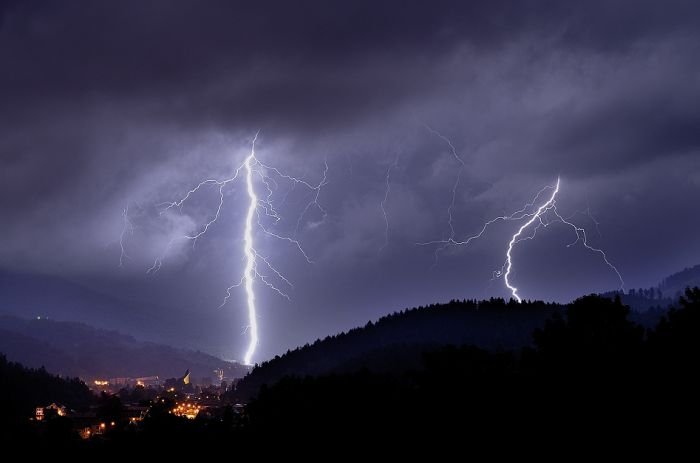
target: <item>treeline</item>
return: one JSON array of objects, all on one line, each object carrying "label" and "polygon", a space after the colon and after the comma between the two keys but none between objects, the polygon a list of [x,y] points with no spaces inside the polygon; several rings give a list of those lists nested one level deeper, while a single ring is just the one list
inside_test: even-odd
[{"label": "treeline", "polygon": [[95,400],[94,396],[86,385],[79,378],[62,378],[49,373],[42,367],[37,369],[27,368],[17,363],[7,361],[6,357],[0,353],[0,409],[3,415],[2,422],[7,423],[26,421],[33,415],[35,407],[48,405],[55,402],[76,410],[81,410],[90,406]]},{"label": "treeline", "polygon": [[611,298],[620,297],[623,304],[627,305],[634,311],[633,318],[640,323],[647,327],[655,326],[667,308],[677,304],[678,300],[683,294],[686,288],[700,285],[700,265],[696,265],[666,277],[658,285],[646,288],[632,288],[626,291],[621,290],[606,292],[601,295]]},{"label": "treeline", "polygon": [[698,416],[698,376],[700,333],[700,289],[687,290],[677,309],[673,309],[652,329],[646,329],[629,319],[629,309],[619,301],[589,295],[570,304],[565,312],[558,312],[533,334],[533,346],[506,352],[492,352],[472,346],[448,347],[423,353],[423,368],[400,375],[387,375],[366,370],[350,374],[297,377],[290,376],[269,387],[264,387],[246,409],[248,429],[260,435],[296,432],[309,435],[330,430],[337,433],[351,432],[353,436],[379,436],[389,430],[405,435],[418,431],[458,431],[465,437],[497,433],[500,437],[541,432],[542,439],[549,433],[591,425],[591,433],[659,430],[681,424],[677,416]]},{"label": "treeline", "polygon": [[302,346],[261,364],[238,383],[236,390],[228,394],[231,401],[246,401],[257,393],[261,386],[274,383],[288,375],[301,376],[352,372],[364,367],[372,371],[400,372],[421,366],[423,352],[446,345],[459,345],[468,344],[490,350],[513,350],[531,344],[533,330],[542,326],[545,320],[565,308],[561,305],[536,301],[525,301],[521,304],[497,298],[483,301],[469,300],[454,300],[446,304],[435,304],[404,310],[382,317],[376,322],[369,322],[364,326]]},{"label": "treeline", "polygon": [[659,286],[663,293],[669,296],[681,295],[686,287],[691,287],[697,285],[700,280],[700,265],[694,265],[696,266],[686,268],[683,270],[663,279]]}]

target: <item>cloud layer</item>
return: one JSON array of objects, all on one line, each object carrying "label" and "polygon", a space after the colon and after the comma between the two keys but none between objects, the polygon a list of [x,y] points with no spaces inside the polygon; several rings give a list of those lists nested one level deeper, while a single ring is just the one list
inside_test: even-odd
[{"label": "cloud layer", "polygon": [[[448,249],[433,268],[433,250],[414,243],[448,237],[447,209],[458,166],[446,142],[425,128],[426,124],[449,139],[465,163],[453,213],[457,237],[472,235],[486,219],[517,209],[544,185],[562,175],[561,209],[569,213],[589,209],[600,225],[590,238],[606,249],[631,286],[649,285],[679,267],[696,263],[699,257],[697,203],[700,186],[700,61],[700,6],[691,1],[500,2],[351,2],[343,7],[329,2],[136,2],[0,3],[0,159],[0,210],[4,227],[0,264],[6,271],[48,273],[82,280],[105,291],[171,306],[174,313],[211,312],[230,283],[240,278],[241,185],[231,186],[220,223],[195,248],[181,240],[171,246],[160,275],[146,277],[145,272],[171,239],[193,230],[215,211],[216,192],[203,193],[179,214],[158,215],[158,204],[184,194],[202,178],[230,176],[243,157],[255,132],[261,129],[260,158],[308,181],[319,181],[325,158],[329,162],[328,182],[319,199],[330,216],[307,215],[297,235],[316,263],[311,265],[284,244],[259,238],[265,251],[295,282],[291,303],[262,292],[262,356],[406,306],[450,298],[505,295],[501,281],[490,282],[491,272],[500,266],[511,226],[496,226],[491,235],[468,248]],[[567,228],[553,228],[517,250],[517,279],[524,297],[566,299],[581,293],[614,288],[617,280],[595,256],[565,245],[572,239]],[[234,327],[211,324],[213,345],[233,357],[246,340],[237,330],[246,323],[238,299],[225,310],[241,314]],[[299,191],[291,193],[279,230],[292,233],[306,197]],[[128,258],[123,269],[118,267],[122,212],[127,204],[136,229],[126,239]],[[385,204],[389,225],[388,246],[380,203],[385,196],[386,172],[398,155]],[[591,217],[579,213],[577,221],[595,230]]]}]

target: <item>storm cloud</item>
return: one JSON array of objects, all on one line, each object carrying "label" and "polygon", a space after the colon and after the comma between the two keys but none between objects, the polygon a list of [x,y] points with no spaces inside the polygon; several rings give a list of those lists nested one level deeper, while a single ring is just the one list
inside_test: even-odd
[{"label": "storm cloud", "polygon": [[[542,187],[562,177],[559,207],[568,214],[589,210],[599,223],[599,234],[588,214],[575,216],[622,271],[628,287],[646,286],[699,259],[697,200],[700,190],[700,5],[692,1],[496,1],[478,2],[215,2],[0,2],[0,211],[3,227],[0,261],[3,271],[57,275],[120,297],[169,307],[172,314],[199,314],[211,337],[202,348],[235,357],[245,343],[243,308],[238,294],[225,310],[233,319],[223,323],[217,307],[227,287],[240,277],[240,225],[243,212],[240,184],[228,190],[221,220],[195,247],[183,240],[170,247],[160,273],[144,274],[171,239],[196,229],[215,212],[216,191],[205,192],[177,214],[159,215],[158,204],[178,198],[204,178],[229,177],[250,148],[253,135],[260,130],[258,157],[310,182],[320,181],[326,159],[330,170],[319,200],[329,217],[311,211],[297,235],[315,263],[309,265],[292,246],[260,238],[261,247],[295,283],[290,302],[261,290],[261,358],[406,306],[465,297],[507,296],[501,280],[491,281],[493,271],[501,267],[512,226],[503,223],[470,247],[446,249],[435,266],[433,248],[415,244],[449,236],[447,211],[458,166],[446,142],[425,127],[447,136],[465,163],[453,213],[457,237],[472,235],[489,218],[518,209]],[[564,300],[589,292],[617,288],[617,280],[595,255],[565,245],[572,241],[570,229],[554,227],[517,250],[517,280],[525,297]],[[292,233],[306,197],[300,191],[292,192],[279,230]],[[136,228],[126,238],[127,262],[118,267],[125,206]],[[386,173],[397,158],[386,200],[388,236],[380,205],[386,194]]]}]

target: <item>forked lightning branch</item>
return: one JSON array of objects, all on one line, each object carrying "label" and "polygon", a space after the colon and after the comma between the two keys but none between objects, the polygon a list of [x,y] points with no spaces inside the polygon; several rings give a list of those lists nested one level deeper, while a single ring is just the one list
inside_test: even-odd
[{"label": "forked lightning branch", "polygon": [[[163,204],[161,215],[174,208],[181,208],[196,194],[205,188],[215,188],[218,193],[218,199],[213,217],[201,226],[196,232],[173,238],[166,244],[162,253],[154,261],[148,272],[157,272],[162,266],[164,260],[176,240],[189,240],[194,243],[208,232],[219,219],[225,203],[226,188],[238,180],[245,183],[246,200],[244,205],[246,210],[242,233],[242,253],[245,261],[239,281],[227,288],[221,307],[230,300],[233,288],[242,287],[245,293],[248,322],[246,329],[249,336],[249,342],[244,357],[244,364],[251,365],[259,341],[258,318],[256,303],[256,282],[261,283],[281,296],[290,299],[286,289],[292,288],[293,284],[256,246],[255,240],[256,230],[268,236],[285,242],[297,249],[308,263],[312,261],[296,235],[305,218],[312,209],[316,209],[324,220],[328,212],[318,203],[322,187],[327,184],[328,165],[325,161],[321,180],[315,184],[299,178],[285,174],[276,167],[263,163],[256,155],[255,149],[259,133],[252,140],[250,152],[231,177],[223,179],[205,179],[177,200]],[[294,235],[289,236],[278,232],[264,222],[266,220],[274,225],[282,219],[273,199],[274,192],[278,185],[282,181],[291,183],[293,187],[302,187],[309,191],[309,199],[298,218]],[[123,249],[123,240],[120,240],[122,251],[122,263],[124,254]]]}]

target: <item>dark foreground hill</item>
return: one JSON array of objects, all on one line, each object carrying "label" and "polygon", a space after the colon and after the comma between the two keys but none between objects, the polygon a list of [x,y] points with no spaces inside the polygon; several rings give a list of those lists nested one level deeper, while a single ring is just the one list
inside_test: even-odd
[{"label": "dark foreground hill", "polygon": [[227,377],[241,377],[247,372],[247,368],[235,363],[227,362],[207,354],[148,342],[143,342],[117,332],[98,329],[79,323],[39,319],[27,320],[9,316],[0,316],[0,353],[4,353],[9,359],[34,368],[44,367],[50,372],[64,376],[76,376],[87,379],[123,377],[136,377],[156,375],[165,378],[181,376],[185,370],[190,369],[193,378],[214,377],[214,369],[223,369]]},{"label": "dark foreground hill", "polygon": [[[596,296],[587,296],[572,303],[533,332],[534,346],[507,352],[492,352],[472,346],[447,347],[423,352],[421,368],[398,375],[362,370],[350,373],[300,377],[289,376],[268,387],[263,387],[247,408],[248,428],[266,436],[287,434],[344,436],[346,432],[392,445],[390,435],[402,436],[401,442],[412,447],[428,440],[443,445],[455,439],[454,443],[471,446],[492,440],[504,445],[524,437],[538,449],[562,438],[578,442],[621,442],[626,435],[643,436],[658,440],[665,439],[670,432],[677,443],[694,438],[681,416],[695,416],[700,410],[697,369],[700,359],[700,288],[686,291],[675,309],[670,310],[652,330],[646,330],[629,318],[629,309],[618,301]],[[405,440],[408,435],[419,440]]]},{"label": "dark foreground hill", "polygon": [[466,300],[409,309],[380,318],[377,322],[317,341],[287,352],[258,366],[238,384],[237,395],[238,400],[245,400],[255,394],[262,384],[271,384],[288,375],[304,376],[355,371],[364,368],[380,372],[402,371],[418,367],[422,361],[422,352],[448,345],[471,345],[492,351],[498,351],[518,349],[532,344],[532,332],[543,325],[544,321],[564,307],[560,305],[541,302],[508,303],[502,299],[493,299],[486,301]]}]

